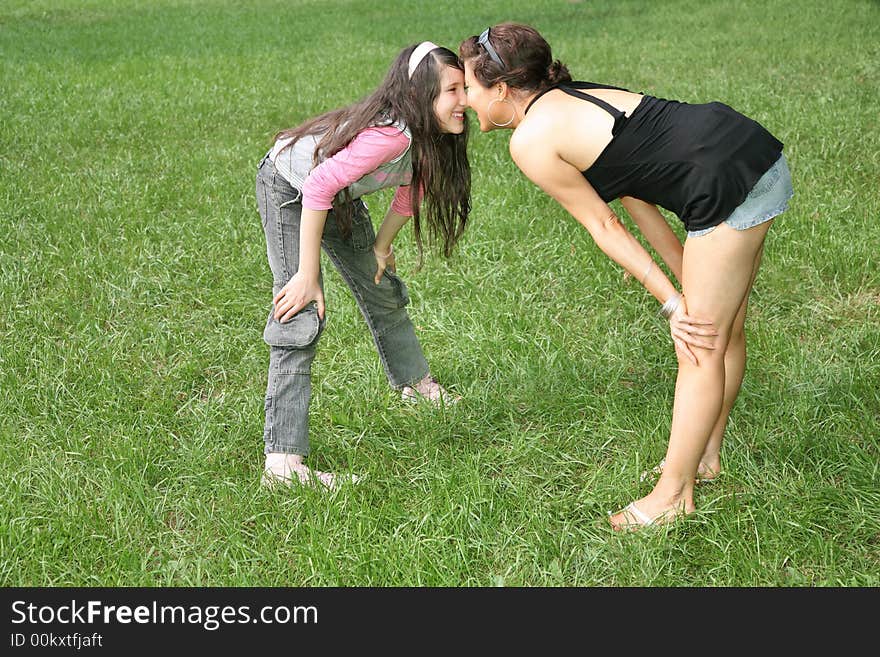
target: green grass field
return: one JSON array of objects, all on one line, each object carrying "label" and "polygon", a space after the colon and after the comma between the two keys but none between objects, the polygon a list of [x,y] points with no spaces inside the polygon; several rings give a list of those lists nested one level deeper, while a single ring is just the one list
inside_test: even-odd
[{"label": "green grass field", "polygon": [[[5,0],[0,7],[0,403],[0,581],[4,586],[880,586],[880,129],[880,4],[872,1],[592,1],[379,3],[370,1]],[[543,33],[575,76],[690,102],[720,100],[756,119],[784,141],[797,192],[791,207],[770,232],[748,322],[750,368],[727,433],[723,482],[697,490],[698,513],[669,528],[620,537],[608,529],[605,514],[648,492],[637,476],[665,453],[676,368],[672,345],[653,300],[598,250],[585,230],[519,173],[505,150],[510,133],[472,134],[473,210],[468,231],[451,261],[430,254],[420,272],[409,229],[395,248],[412,297],[411,313],[435,375],[466,400],[446,413],[405,405],[389,389],[365,325],[339,275],[325,268],[329,319],[314,370],[311,465],[369,475],[364,483],[329,494],[307,489],[268,491],[261,488],[263,403],[268,351],[260,336],[271,299],[271,281],[254,193],[255,168],[275,131],[371,92],[401,47],[427,38],[451,47],[503,19],[531,23]],[[385,213],[390,193],[367,199],[376,222]]]}]

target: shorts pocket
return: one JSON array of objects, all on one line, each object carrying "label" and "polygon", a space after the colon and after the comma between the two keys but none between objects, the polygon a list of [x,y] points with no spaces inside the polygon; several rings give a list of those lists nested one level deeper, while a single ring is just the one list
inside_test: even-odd
[{"label": "shorts pocket", "polygon": [[778,165],[773,165],[769,170],[764,173],[747,195],[747,198],[757,198],[766,194],[771,191],[781,176],[781,173]]},{"label": "shorts pocket", "polygon": [[273,311],[270,311],[263,334],[264,340],[269,346],[287,348],[304,348],[315,342],[321,331],[323,324],[319,317],[314,301],[287,322],[283,323],[275,319]]}]

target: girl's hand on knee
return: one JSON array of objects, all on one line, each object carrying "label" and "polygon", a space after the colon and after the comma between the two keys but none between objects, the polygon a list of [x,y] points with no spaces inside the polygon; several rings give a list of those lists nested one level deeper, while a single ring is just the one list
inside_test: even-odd
[{"label": "girl's hand on knee", "polygon": [[698,360],[690,347],[696,347],[710,350],[715,349],[715,338],[718,333],[711,320],[701,319],[688,315],[685,301],[683,296],[679,305],[669,318],[671,335],[677,350],[690,360],[693,364],[698,365]]},{"label": "girl's hand on knee", "polygon": [[323,292],[317,280],[309,280],[298,271],[273,299],[273,303],[275,307],[274,315],[275,319],[282,323],[287,322],[311,302],[315,300],[319,317],[324,319],[325,305]]},{"label": "girl's hand on knee", "polygon": [[388,246],[387,250],[378,249],[374,244],[373,251],[377,261],[377,271],[373,282],[378,285],[386,269],[394,273],[396,266],[396,262],[392,245]]}]

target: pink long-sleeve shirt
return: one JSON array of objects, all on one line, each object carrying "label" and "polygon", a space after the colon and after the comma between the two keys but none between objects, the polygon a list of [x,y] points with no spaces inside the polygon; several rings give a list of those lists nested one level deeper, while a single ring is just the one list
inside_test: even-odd
[{"label": "pink long-sleeve shirt", "polygon": [[289,148],[284,148],[290,139],[279,140],[270,153],[277,170],[295,187],[302,190],[302,206],[314,210],[330,210],[334,199],[344,189],[348,188],[353,199],[382,188],[397,187],[390,209],[403,216],[412,216],[410,181],[412,177],[410,153],[411,139],[409,131],[396,125],[368,128],[357,135],[350,144],[312,169],[311,159],[318,136],[306,136]]}]

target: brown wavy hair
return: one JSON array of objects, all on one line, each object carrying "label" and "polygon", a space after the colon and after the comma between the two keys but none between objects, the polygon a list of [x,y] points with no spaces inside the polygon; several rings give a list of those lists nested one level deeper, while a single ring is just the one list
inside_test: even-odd
[{"label": "brown wavy hair", "polygon": [[[429,244],[438,244],[444,256],[449,257],[455,244],[464,232],[470,210],[471,172],[467,156],[468,124],[466,120],[461,135],[443,132],[434,112],[434,102],[441,90],[441,74],[447,65],[463,71],[462,61],[451,50],[441,47],[431,50],[416,68],[410,80],[408,71],[409,59],[418,43],[403,49],[395,59],[381,85],[370,95],[348,106],[319,115],[296,127],[278,132],[274,139],[293,138],[288,147],[305,135],[320,135],[313,158],[314,166],[342,150],[365,128],[399,121],[410,128],[412,138],[412,197],[413,228],[421,265],[423,257],[421,217],[426,216]],[[334,212],[340,232],[345,236],[350,234],[354,209],[349,189],[342,191],[342,204],[334,203]],[[415,190],[424,189],[422,205]]]},{"label": "brown wavy hair", "polygon": [[504,81],[511,88],[534,92],[540,92],[557,84],[572,81],[568,68],[558,60],[553,59],[550,45],[535,29],[527,25],[508,22],[492,26],[489,31],[489,42],[503,62],[503,66],[494,61],[479,41],[477,36],[468,37],[460,44],[459,53],[461,59],[472,63],[474,75],[485,88]]}]

